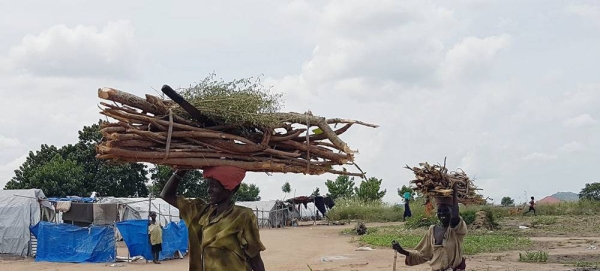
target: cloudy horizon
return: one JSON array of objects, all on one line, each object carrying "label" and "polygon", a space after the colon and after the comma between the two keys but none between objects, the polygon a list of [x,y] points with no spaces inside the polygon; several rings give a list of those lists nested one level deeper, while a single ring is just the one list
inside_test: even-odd
[{"label": "cloudy horizon", "polygon": [[[395,189],[407,184],[414,177],[403,166],[422,162],[441,163],[447,156],[449,169],[462,168],[482,190],[482,194],[498,202],[506,195],[522,203],[531,195],[539,199],[560,191],[579,192],[585,184],[600,181],[591,174],[600,155],[600,79],[597,75],[600,64],[600,3],[596,1],[482,1],[478,0],[430,1],[360,1],[356,0],[306,1],[241,1],[157,3],[151,5],[144,1],[109,1],[84,3],[68,0],[50,2],[25,1],[0,4],[2,39],[0,43],[0,107],[4,109],[0,124],[0,187],[10,180],[29,152],[39,150],[41,144],[61,146],[77,142],[77,131],[100,120],[97,88],[112,87],[138,95],[153,93],[164,84],[182,88],[199,81],[212,72],[227,80],[263,75],[265,84],[284,95],[285,111],[303,112],[310,110],[314,115],[355,119],[380,125],[377,129],[355,126],[342,136],[351,148],[357,150],[356,163],[371,177],[382,179],[386,202],[400,202]],[[332,175],[311,176],[288,174],[249,173],[246,182],[258,184],[263,199],[282,198],[281,186],[288,180],[297,195],[309,195],[316,186],[326,194],[325,180],[337,177]]]}]

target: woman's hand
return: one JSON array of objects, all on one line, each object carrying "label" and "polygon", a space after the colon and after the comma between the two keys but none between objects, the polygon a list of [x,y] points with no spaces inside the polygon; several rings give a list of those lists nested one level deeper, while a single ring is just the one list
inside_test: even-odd
[{"label": "woman's hand", "polygon": [[408,251],[404,250],[399,243],[394,240],[393,242],[392,240],[392,248],[398,252],[399,253],[403,255],[407,256],[409,255]]}]

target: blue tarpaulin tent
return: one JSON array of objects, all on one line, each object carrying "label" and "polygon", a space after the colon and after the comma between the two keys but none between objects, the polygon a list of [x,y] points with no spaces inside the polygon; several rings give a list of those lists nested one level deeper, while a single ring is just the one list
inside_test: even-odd
[{"label": "blue tarpaulin tent", "polygon": [[[151,250],[148,238],[148,220],[126,220],[116,224],[118,229],[122,236],[125,243],[126,243],[130,256],[142,256],[147,259],[152,259]],[[162,251],[159,256],[159,260],[163,260],[168,258],[172,258],[177,250],[182,254],[187,253],[188,241],[188,237],[187,228],[183,220],[176,222],[171,222],[164,227],[163,232],[163,236]]]},{"label": "blue tarpaulin tent", "polygon": [[38,241],[36,261],[61,262],[83,263],[84,262],[91,263],[114,262],[116,258],[116,245],[114,235],[114,226],[97,226],[83,227],[67,224],[55,224],[48,222],[41,222],[36,225],[29,228]]}]

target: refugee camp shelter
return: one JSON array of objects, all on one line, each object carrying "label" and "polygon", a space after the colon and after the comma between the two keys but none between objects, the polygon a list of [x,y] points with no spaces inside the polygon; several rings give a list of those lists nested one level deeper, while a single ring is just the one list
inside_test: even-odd
[{"label": "refugee camp shelter", "polygon": [[299,196],[286,200],[286,204],[287,203],[293,206],[292,218],[303,220],[318,220],[320,216],[324,215],[326,216],[327,211],[335,206],[333,199],[329,197],[315,196]]},{"label": "refugee camp shelter", "polygon": [[30,256],[35,254],[35,241],[30,232],[30,226],[34,226],[41,221],[51,221],[54,217],[54,209],[50,202],[46,200],[46,198],[42,190],[38,189],[28,189],[24,190],[0,190],[0,254],[10,254],[24,256]]},{"label": "refugee camp shelter", "polygon": [[120,221],[118,209],[119,204],[115,203],[98,203],[95,199],[78,197],[69,197],[65,198],[49,198],[49,200],[55,207],[57,214],[56,223],[63,223],[85,227],[92,225],[111,225],[119,221]]},{"label": "refugee camp shelter", "polygon": [[99,199],[98,202],[102,204],[115,203],[120,205],[119,210],[119,215],[120,221],[129,220],[148,219],[150,211],[153,211],[157,213],[157,220],[160,221],[161,225],[166,225],[170,222],[179,222],[179,210],[162,199],[160,198],[127,198],[105,197]]},{"label": "refugee camp shelter", "polygon": [[284,226],[286,221],[289,217],[290,209],[286,206],[284,202],[277,200],[270,200],[268,201],[239,201],[235,203],[235,205],[250,208],[255,214],[257,216],[259,228],[266,228],[279,227]]}]

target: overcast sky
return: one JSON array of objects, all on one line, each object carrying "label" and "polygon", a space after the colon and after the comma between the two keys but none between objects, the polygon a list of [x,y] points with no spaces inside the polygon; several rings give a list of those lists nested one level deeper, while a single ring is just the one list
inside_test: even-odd
[{"label": "overcast sky", "polygon": [[[401,167],[425,161],[436,163],[448,156],[448,167],[464,169],[497,204],[503,196],[510,196],[522,203],[526,195],[541,198],[559,191],[578,192],[587,183],[600,181],[594,172],[600,157],[600,1],[497,1],[487,0],[425,1],[374,0],[298,1],[274,0],[238,1],[44,1],[0,1],[0,109],[0,186],[4,187],[30,151],[39,150],[41,144],[63,145],[77,142],[77,131],[99,120],[97,88],[107,86],[139,95],[153,92],[164,84],[183,87],[199,81],[213,71],[226,80],[263,75],[276,92],[285,93],[285,111],[303,112],[309,110],[319,116],[351,118],[381,125],[376,129],[354,126],[342,137],[351,148],[360,150],[355,161],[372,177],[382,178],[387,202],[400,202],[395,189],[411,181],[411,172]],[[336,178],[330,175],[314,176],[250,173],[246,181],[259,185],[263,199],[282,198],[281,185],[288,180],[297,195],[308,195],[316,186],[326,193],[325,180]]]}]

